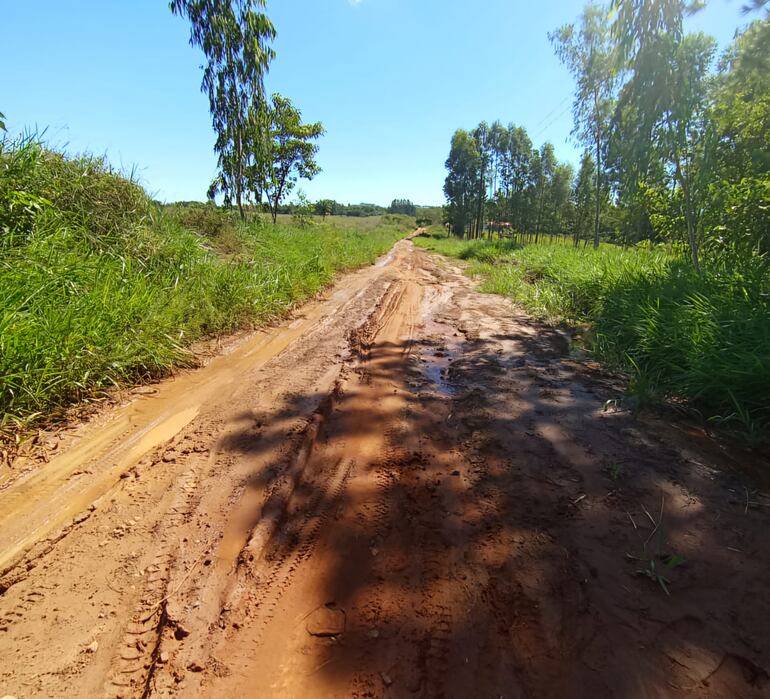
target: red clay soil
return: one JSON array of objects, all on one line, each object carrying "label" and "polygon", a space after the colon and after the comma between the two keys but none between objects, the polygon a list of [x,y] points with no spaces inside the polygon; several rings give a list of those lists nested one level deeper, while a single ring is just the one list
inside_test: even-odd
[{"label": "red clay soil", "polygon": [[751,456],[725,453],[712,441],[665,418],[640,418],[605,405],[622,394],[622,383],[593,363],[569,356],[568,337],[527,317],[504,298],[479,294],[460,269],[403,241],[379,264],[346,277],[329,294],[280,328],[256,336],[208,367],[162,385],[101,424],[84,428],[75,446],[36,471],[6,482],[0,496],[0,696],[404,697],[770,697],[770,500],[742,473],[763,466]]}]

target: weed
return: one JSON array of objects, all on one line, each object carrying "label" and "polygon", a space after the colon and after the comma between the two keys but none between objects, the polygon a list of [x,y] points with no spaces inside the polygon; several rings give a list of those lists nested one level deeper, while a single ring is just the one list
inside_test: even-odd
[{"label": "weed", "polygon": [[621,464],[616,462],[612,462],[606,467],[606,471],[608,475],[613,481],[618,482],[624,478],[625,474],[625,467]]},{"label": "weed", "polygon": [[676,568],[686,563],[686,559],[675,554],[664,557],[660,560],[652,558],[647,561],[646,567],[637,570],[637,574],[642,575],[658,583],[666,595],[670,595],[669,588],[670,581],[667,575]]},{"label": "weed", "polygon": [[[647,539],[642,542],[643,557],[637,557],[627,553],[626,558],[631,561],[640,562],[643,567],[636,569],[636,574],[646,577],[658,583],[666,595],[670,595],[669,589],[670,581],[668,577],[672,571],[686,563],[686,559],[678,554],[662,554],[662,548],[664,541],[664,501],[662,497],[658,520],[654,518],[643,504],[641,506],[643,511],[652,524],[653,528]],[[655,538],[655,552],[651,555],[648,550],[648,545]],[[639,529],[631,514],[627,513],[635,531],[639,534]]]}]

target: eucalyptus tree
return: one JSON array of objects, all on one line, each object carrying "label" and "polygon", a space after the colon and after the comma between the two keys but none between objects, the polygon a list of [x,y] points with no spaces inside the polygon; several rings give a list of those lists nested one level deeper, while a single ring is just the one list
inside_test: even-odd
[{"label": "eucalyptus tree", "polygon": [[573,240],[576,247],[580,240],[584,239],[588,230],[586,223],[590,220],[591,212],[594,196],[594,180],[595,166],[590,151],[586,150],[582,156],[579,170],[573,188],[572,193],[574,218],[573,223]]},{"label": "eucalyptus tree", "polygon": [[535,223],[534,227],[535,237],[535,242],[538,242],[542,229],[543,224],[548,212],[548,207],[554,175],[558,165],[553,145],[547,141],[539,150],[533,151],[531,162],[532,181],[534,190],[535,210]]},{"label": "eucalyptus tree", "polygon": [[571,190],[574,177],[574,168],[568,163],[557,163],[552,175],[548,195],[548,207],[546,211],[545,231],[551,235],[558,235],[567,227],[572,216]]},{"label": "eucalyptus tree", "polygon": [[489,130],[489,143],[491,152],[491,156],[488,198],[493,201],[501,185],[504,157],[507,147],[509,136],[508,129],[497,119],[491,126]]},{"label": "eucalyptus tree", "polygon": [[299,178],[311,179],[321,170],[314,159],[319,147],[313,142],[324,134],[322,122],[302,123],[301,113],[289,99],[275,93],[267,111],[268,119],[268,160],[263,166],[255,168],[254,173],[250,180],[257,189],[266,196],[274,224],[277,219],[278,209],[281,202],[291,191]]},{"label": "eucalyptus tree", "polygon": [[683,213],[687,230],[687,238],[695,270],[700,270],[699,254],[702,215],[705,207],[710,174],[709,167],[714,146],[713,133],[710,122],[708,85],[709,81],[709,70],[716,51],[716,40],[700,33],[688,35],[677,45],[673,55],[673,69],[669,84],[667,106],[663,111],[655,133],[655,140],[665,160],[671,164],[672,176],[681,191]]},{"label": "eucalyptus tree", "polygon": [[244,204],[249,194],[249,173],[259,164],[265,162],[267,149],[267,131],[264,77],[274,56],[270,43],[275,37],[275,28],[264,12],[265,0],[171,0],[170,8],[173,13],[187,18],[191,25],[190,44],[202,50],[206,58],[201,89],[208,96],[213,125],[217,135],[215,149],[218,155],[218,175],[209,191],[210,196],[221,191],[228,205],[234,200],[242,219],[244,215]]},{"label": "eucalyptus tree", "polygon": [[393,199],[388,209],[388,213],[395,214],[401,214],[414,217],[417,214],[416,207],[412,201],[408,199]]},{"label": "eucalyptus tree", "polygon": [[486,187],[492,156],[492,140],[489,125],[483,120],[472,132],[472,136],[475,142],[479,157],[479,169],[477,175],[477,184],[474,195],[476,211],[475,209],[474,233],[475,237],[479,237],[484,228],[485,208],[487,198]]},{"label": "eucalyptus tree", "polygon": [[508,205],[508,214],[510,222],[517,231],[522,232],[529,223],[528,211],[529,207],[528,197],[532,182],[531,162],[533,157],[533,144],[524,128],[510,123],[508,130],[508,138],[506,142],[506,149],[503,154],[504,168],[502,173],[503,185]]},{"label": "eucalyptus tree", "polygon": [[715,40],[702,34],[688,35],[683,34],[684,13],[695,11],[697,3],[686,3],[681,0],[614,0],[616,15],[613,32],[628,78],[620,93],[616,120],[626,139],[634,143],[633,153],[637,161],[634,179],[643,181],[657,159],[664,164],[663,172],[678,190],[670,189],[670,195],[677,197],[693,264],[696,270],[700,269],[699,251],[701,234],[700,228],[709,176],[708,163],[714,144],[708,142],[713,133],[710,123],[710,69],[716,50]]},{"label": "eucalyptus tree", "polygon": [[444,192],[447,199],[447,216],[453,233],[461,237],[465,235],[466,229],[474,212],[475,197],[481,170],[481,158],[476,141],[469,132],[463,129],[459,129],[453,134],[449,155],[445,164],[448,172],[444,185]]},{"label": "eucalyptus tree", "polygon": [[610,121],[614,103],[617,75],[614,58],[614,46],[606,10],[597,4],[590,4],[584,9],[578,29],[573,25],[566,25],[548,35],[554,46],[558,57],[568,67],[576,82],[576,91],[573,105],[574,133],[582,144],[592,148],[595,160],[594,203],[594,248],[599,246],[600,220],[604,186],[604,159],[610,135]]}]

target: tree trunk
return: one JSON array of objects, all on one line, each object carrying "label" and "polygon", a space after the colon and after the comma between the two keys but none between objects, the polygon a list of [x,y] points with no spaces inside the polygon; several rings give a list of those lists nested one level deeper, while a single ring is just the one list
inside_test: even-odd
[{"label": "tree trunk", "polygon": [[688,237],[688,243],[690,248],[693,265],[697,273],[700,274],[699,251],[699,246],[696,233],[697,231],[697,222],[692,208],[691,191],[689,185],[685,180],[678,158],[675,164],[675,175],[678,180],[684,197],[685,215]]},{"label": "tree trunk", "polygon": [[686,224],[687,222],[688,239],[694,268],[698,274],[700,274],[699,249],[696,232],[697,227],[695,222],[689,193],[689,189],[685,189]]},{"label": "tree trunk", "polygon": [[600,221],[601,207],[601,184],[600,137],[600,133],[597,129],[596,150],[597,161],[596,170],[596,195],[595,210],[594,233],[594,240],[593,245],[596,250],[599,246]]}]

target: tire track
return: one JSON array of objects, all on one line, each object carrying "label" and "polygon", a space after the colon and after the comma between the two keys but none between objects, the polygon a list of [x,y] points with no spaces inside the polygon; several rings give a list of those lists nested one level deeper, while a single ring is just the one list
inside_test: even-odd
[{"label": "tire track", "polygon": [[158,657],[161,635],[169,621],[167,613],[168,585],[179,540],[177,530],[183,525],[192,509],[193,499],[198,487],[198,469],[194,465],[181,477],[181,485],[168,509],[167,514],[156,527],[155,533],[159,536],[160,540],[152,561],[145,571],[146,578],[139,602],[111,664],[111,671],[105,687],[105,696],[126,699],[145,696],[149,691],[149,685]]}]

